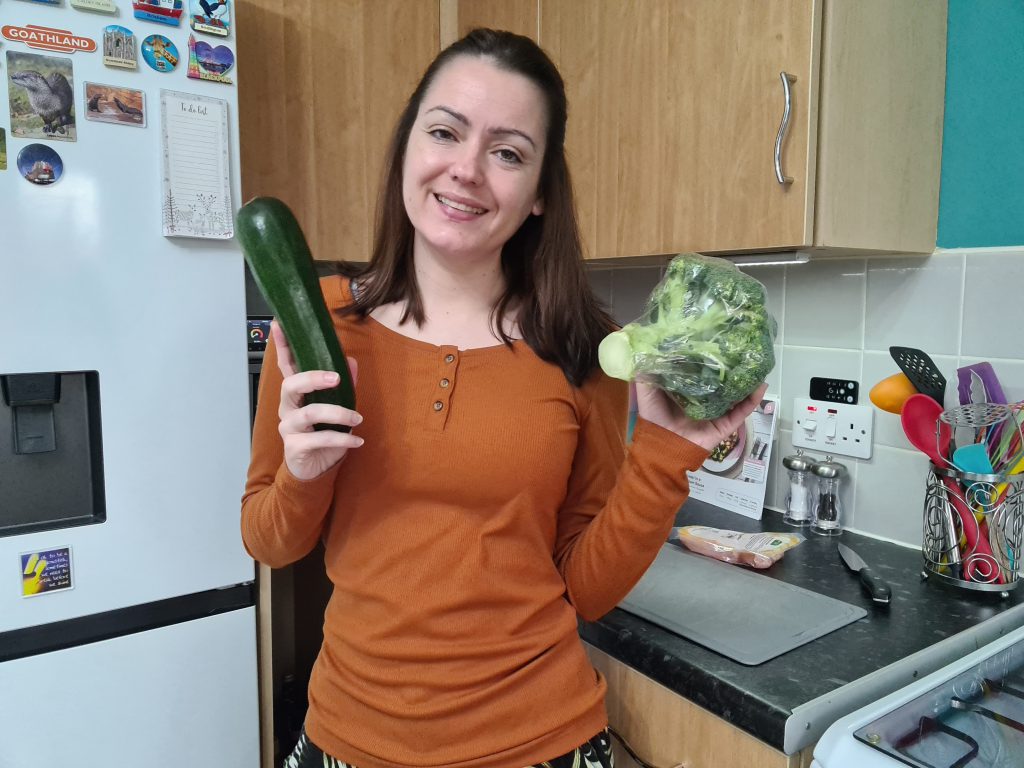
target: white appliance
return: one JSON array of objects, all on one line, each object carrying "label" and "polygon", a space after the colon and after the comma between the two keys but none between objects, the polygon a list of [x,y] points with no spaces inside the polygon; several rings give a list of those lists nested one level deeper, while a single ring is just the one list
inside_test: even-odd
[{"label": "white appliance", "polygon": [[838,720],[825,733],[814,749],[812,768],[896,768],[901,765],[920,768],[1019,768],[1024,764],[1024,626],[1020,626],[1000,638],[897,691]]},{"label": "white appliance", "polygon": [[[29,48],[22,39],[0,36],[0,126],[6,133],[7,169],[0,171],[0,391],[0,768],[38,765],[253,768],[259,761],[254,564],[243,549],[239,529],[239,506],[249,453],[247,358],[241,332],[245,311],[243,258],[233,239],[164,237],[161,90],[194,94],[226,101],[229,182],[233,210],[240,204],[236,85],[187,78],[190,35],[235,50],[234,28],[225,39],[196,33],[188,26],[189,0],[179,27],[135,19],[131,1],[116,0],[117,14],[92,13],[69,1],[59,3],[1,2],[0,27],[60,29],[97,42],[96,51],[58,52]],[[8,51],[67,59],[72,66],[76,141],[56,121],[51,137],[23,138],[13,134]],[[173,72],[157,72],[139,57],[136,71],[104,65],[103,29],[112,23],[132,30],[138,47],[149,34],[162,34],[176,44],[180,59]],[[87,120],[86,83],[126,87],[145,93],[146,127]],[[64,173],[52,184],[33,184],[18,171],[18,153],[36,142],[59,152]]]}]

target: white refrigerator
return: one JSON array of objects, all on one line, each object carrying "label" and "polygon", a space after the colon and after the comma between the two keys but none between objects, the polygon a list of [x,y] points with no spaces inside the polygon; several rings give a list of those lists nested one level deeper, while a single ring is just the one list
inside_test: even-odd
[{"label": "white refrigerator", "polygon": [[243,257],[231,234],[231,217],[240,204],[234,3],[112,0],[0,0],[0,328],[5,338],[0,343],[0,768],[24,768],[31,765],[254,768],[259,762],[254,564],[244,550],[239,533],[239,506],[250,449]]}]

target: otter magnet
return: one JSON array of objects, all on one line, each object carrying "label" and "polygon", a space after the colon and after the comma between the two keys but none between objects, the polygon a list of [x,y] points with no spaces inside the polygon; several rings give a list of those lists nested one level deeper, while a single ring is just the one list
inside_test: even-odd
[{"label": "otter magnet", "polygon": [[7,51],[7,73],[12,137],[67,141],[77,141],[74,107],[72,63],[70,59],[36,54]]}]

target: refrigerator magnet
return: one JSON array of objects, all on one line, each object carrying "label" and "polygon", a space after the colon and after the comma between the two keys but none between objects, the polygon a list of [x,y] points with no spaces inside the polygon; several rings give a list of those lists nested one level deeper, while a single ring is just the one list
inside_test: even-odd
[{"label": "refrigerator magnet", "polygon": [[63,173],[63,162],[59,154],[48,145],[33,143],[22,148],[18,154],[17,165],[19,171],[23,177],[34,184],[43,186],[52,184],[59,180]]},{"label": "refrigerator magnet", "polygon": [[135,33],[127,28],[117,24],[113,24],[103,28],[103,61],[104,65],[125,70],[138,70],[138,51],[135,45]]},{"label": "refrigerator magnet", "polygon": [[190,24],[193,30],[219,36],[228,36],[230,23],[230,9],[228,0],[189,0]]},{"label": "refrigerator magnet", "polygon": [[123,87],[86,82],[84,86],[86,108],[85,115],[86,119],[101,122],[142,127],[146,126],[145,107],[145,96],[144,91]]},{"label": "refrigerator magnet", "polygon": [[135,18],[161,23],[178,27],[183,10],[183,0],[133,0],[132,5]]},{"label": "refrigerator magnet", "polygon": [[187,74],[189,78],[232,84],[232,80],[225,74],[234,66],[234,54],[226,45],[213,46],[202,40],[197,41],[193,35],[189,36],[189,64]]},{"label": "refrigerator magnet", "polygon": [[7,170],[6,132],[4,128],[0,128],[0,171]]},{"label": "refrigerator magnet", "polygon": [[51,5],[58,6],[62,4],[62,0],[28,0],[32,2],[39,4]]},{"label": "refrigerator magnet", "polygon": [[30,597],[53,592],[68,590],[74,588],[71,547],[62,547],[42,551],[21,553],[19,557],[22,591],[22,597]]},{"label": "refrigerator magnet", "polygon": [[77,141],[74,108],[72,63],[70,59],[23,52],[7,51],[7,74],[12,137],[67,141]]},{"label": "refrigerator magnet", "polygon": [[138,58],[135,34],[128,28],[118,25],[108,25],[103,31],[103,60],[104,66],[129,69],[138,69]]},{"label": "refrigerator magnet", "polygon": [[8,24],[0,28],[0,34],[12,41],[25,44],[30,48],[61,53],[73,53],[77,51],[92,52],[97,49],[96,41],[86,36],[75,34],[68,30],[40,26],[29,24],[22,26]]},{"label": "refrigerator magnet", "polygon": [[113,0],[69,0],[71,6],[79,10],[113,14],[117,13],[117,8]]},{"label": "refrigerator magnet", "polygon": [[176,67],[179,59],[178,51],[173,42],[163,35],[151,34],[144,39],[142,45],[142,54],[144,59],[149,66],[159,72],[170,72]]}]

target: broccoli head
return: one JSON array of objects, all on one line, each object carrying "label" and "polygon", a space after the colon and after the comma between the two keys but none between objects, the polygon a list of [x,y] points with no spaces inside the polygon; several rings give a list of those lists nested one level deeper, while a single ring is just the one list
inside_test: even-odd
[{"label": "broccoli head", "polygon": [[767,310],[765,286],[727,260],[690,253],[676,255],[648,300],[643,316],[604,339],[598,352],[602,368],[609,376],[629,380],[636,378],[662,388],[685,409],[688,416],[695,419],[715,419],[756,389],[775,366],[774,345],[778,324]]}]

